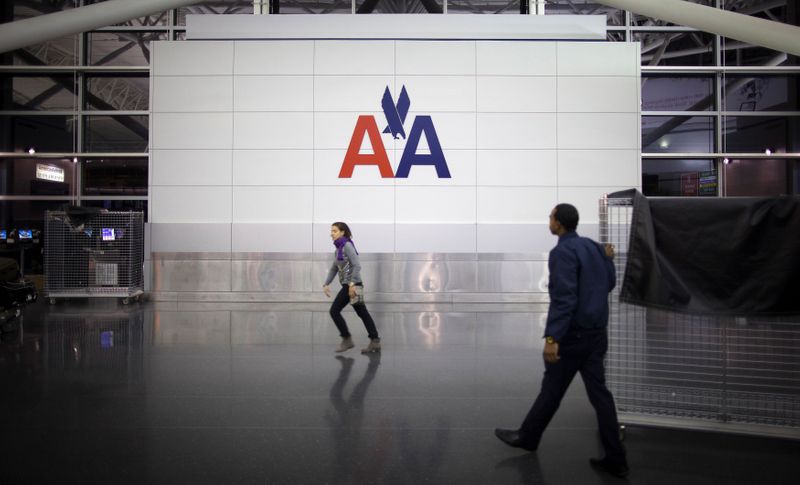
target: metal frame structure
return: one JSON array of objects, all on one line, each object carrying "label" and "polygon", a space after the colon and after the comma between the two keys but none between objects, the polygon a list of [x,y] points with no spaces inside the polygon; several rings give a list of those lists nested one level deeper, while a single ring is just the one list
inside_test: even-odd
[{"label": "metal frame structure", "polygon": [[[642,308],[619,301],[619,285],[611,295],[609,350],[606,363],[608,385],[615,398],[621,424],[680,428],[795,438],[800,438],[800,317],[727,317],[691,314]],[[627,259],[633,204],[630,198],[614,199],[601,198],[599,204],[601,241],[615,244],[618,281],[622,282]]]},{"label": "metal frame structure", "polygon": [[131,300],[138,300],[144,289],[143,267],[144,261],[144,233],[143,212],[101,212],[84,220],[75,220],[65,211],[45,211],[44,253],[45,259],[45,294],[52,304],[58,298],[93,297],[103,297],[122,298],[125,305]]}]

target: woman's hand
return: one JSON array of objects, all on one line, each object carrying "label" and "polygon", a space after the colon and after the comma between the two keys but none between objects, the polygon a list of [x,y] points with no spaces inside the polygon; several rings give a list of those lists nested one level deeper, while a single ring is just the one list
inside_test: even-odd
[{"label": "woman's hand", "polygon": [[355,285],[351,285],[348,290],[348,294],[350,298],[354,298],[356,295],[356,289]]},{"label": "woman's hand", "polygon": [[331,293],[330,288],[328,285],[323,285],[323,291],[326,296],[326,297],[330,298],[331,297]]}]

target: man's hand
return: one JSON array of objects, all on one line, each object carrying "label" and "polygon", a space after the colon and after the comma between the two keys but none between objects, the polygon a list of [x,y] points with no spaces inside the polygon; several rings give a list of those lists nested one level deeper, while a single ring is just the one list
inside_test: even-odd
[{"label": "man's hand", "polygon": [[552,343],[545,343],[543,354],[544,360],[549,363],[556,363],[560,358],[558,354],[559,350],[559,344],[556,342]]},{"label": "man's hand", "polygon": [[611,259],[614,259],[615,256],[615,252],[614,245],[609,243],[605,243],[607,244],[604,244],[604,248],[606,256]]},{"label": "man's hand", "polygon": [[330,288],[328,285],[323,285],[323,291],[326,296],[326,297],[330,298],[331,297],[331,293]]},{"label": "man's hand", "polygon": [[349,286],[348,293],[348,294],[350,298],[354,298],[356,295],[356,289],[355,285],[351,285],[353,286]]}]

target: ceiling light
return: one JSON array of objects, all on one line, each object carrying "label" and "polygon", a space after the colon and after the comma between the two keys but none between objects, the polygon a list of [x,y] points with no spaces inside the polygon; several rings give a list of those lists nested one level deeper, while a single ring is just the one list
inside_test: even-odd
[{"label": "ceiling light", "polygon": [[34,147],[31,147],[27,150],[28,154],[32,155],[36,153],[36,151]]}]

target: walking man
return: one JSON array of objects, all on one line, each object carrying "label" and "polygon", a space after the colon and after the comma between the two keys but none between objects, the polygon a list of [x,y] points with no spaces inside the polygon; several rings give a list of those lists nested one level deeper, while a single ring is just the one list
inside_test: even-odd
[{"label": "walking man", "polygon": [[580,373],[591,403],[596,412],[605,458],[589,460],[591,465],[618,477],[624,477],[629,473],[626,456],[619,437],[619,428],[613,396],[605,385],[604,357],[608,347],[607,329],[609,312],[608,294],[616,285],[616,275],[613,263],[614,250],[612,245],[603,246],[588,238],[581,237],[576,233],[579,217],[577,209],[569,204],[559,204],[551,211],[549,227],[552,234],[558,236],[558,243],[549,256],[549,287],[550,303],[546,327],[544,352],[545,370],[540,393],[518,430],[496,428],[495,435],[509,446],[535,451],[548,424],[554,415],[575,374]]}]

